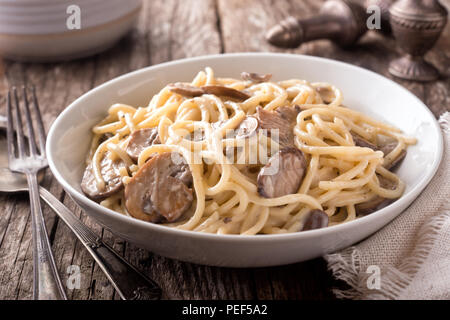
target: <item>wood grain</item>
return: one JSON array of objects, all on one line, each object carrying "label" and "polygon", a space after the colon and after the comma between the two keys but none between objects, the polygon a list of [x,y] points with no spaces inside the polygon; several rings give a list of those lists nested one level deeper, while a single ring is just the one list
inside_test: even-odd
[{"label": "wood grain", "polygon": [[[92,88],[119,75],[147,66],[179,58],[227,52],[260,51],[288,52],[326,57],[351,63],[372,70],[396,81],[408,89],[425,102],[436,117],[450,109],[450,24],[435,47],[426,57],[441,69],[443,76],[439,81],[426,84],[403,81],[391,77],[387,71],[389,61],[399,55],[393,40],[372,32],[365,35],[357,45],[349,50],[344,50],[327,41],[323,40],[305,44],[294,50],[280,50],[269,45],[263,38],[266,30],[288,15],[307,17],[317,12],[324,1],[310,0],[299,1],[293,0],[178,0],[156,1],[146,0],[140,18],[135,29],[110,50],[92,57],[70,62],[46,64],[21,63],[0,60],[0,113],[4,114],[5,95],[9,86],[35,83],[47,129],[62,110],[75,99]],[[112,234],[83,213],[70,199],[47,170],[43,185],[61,200],[103,239],[161,285],[164,299],[333,299],[331,288],[343,285],[333,280],[322,258],[282,267],[244,269],[217,268],[197,265],[164,258],[130,244]],[[0,194],[0,299],[31,299],[32,272],[31,233],[28,200],[28,194],[5,195]],[[81,289],[66,290],[70,299],[119,299],[113,288],[88,253],[71,232],[45,205],[44,213],[55,256],[63,281],[68,279],[67,266],[78,265],[81,269]]]}]

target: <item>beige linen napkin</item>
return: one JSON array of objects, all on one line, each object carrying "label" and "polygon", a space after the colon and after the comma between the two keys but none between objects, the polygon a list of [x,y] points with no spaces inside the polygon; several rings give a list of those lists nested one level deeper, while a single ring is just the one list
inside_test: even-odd
[{"label": "beige linen napkin", "polygon": [[444,152],[441,164],[435,176],[430,183],[414,202],[398,217],[378,232],[354,246],[337,253],[325,256],[329,268],[336,278],[345,281],[351,288],[347,290],[335,289],[334,292],[338,298],[361,299],[450,299],[450,149],[450,113],[446,112],[439,119],[443,132],[444,140]]}]

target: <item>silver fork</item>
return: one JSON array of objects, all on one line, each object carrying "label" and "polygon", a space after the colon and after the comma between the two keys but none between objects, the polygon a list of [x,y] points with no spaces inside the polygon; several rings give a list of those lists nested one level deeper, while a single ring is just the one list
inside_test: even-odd
[{"label": "silver fork", "polygon": [[[15,106],[15,113],[13,117],[13,106],[11,90],[8,92],[7,101],[7,137],[9,166],[12,171],[22,172],[26,175],[29,188],[30,202],[32,221],[33,249],[33,265],[34,269],[33,286],[33,298],[36,300],[67,300],[67,298],[53,257],[41,208],[37,178],[38,171],[48,166],[47,160],[45,154],[45,132],[36,96],[35,87],[32,88],[33,103],[32,104],[37,121],[36,125],[39,144],[38,150],[27,94],[28,89],[23,86],[23,102],[25,113],[25,118],[28,129],[28,143],[26,142],[20,108],[19,100],[16,88],[14,86],[13,91]],[[28,144],[29,155],[26,151],[26,144]]]}]

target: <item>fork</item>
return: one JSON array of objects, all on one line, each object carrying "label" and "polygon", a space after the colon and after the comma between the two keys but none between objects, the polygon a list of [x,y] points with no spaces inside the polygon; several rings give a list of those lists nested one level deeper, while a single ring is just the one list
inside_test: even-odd
[{"label": "fork", "polygon": [[[7,94],[7,137],[9,166],[12,171],[24,173],[26,176],[29,188],[30,202],[32,221],[33,255],[33,267],[34,271],[33,280],[33,299],[38,300],[67,300],[67,298],[55,263],[47,233],[44,219],[41,208],[37,178],[38,171],[48,166],[47,160],[45,154],[45,132],[36,96],[35,86],[32,87],[33,104],[31,103],[35,112],[37,133],[39,142],[39,149],[36,143],[36,139],[27,94],[28,89],[24,86],[23,88],[23,102],[25,113],[26,124],[28,128],[28,144],[26,141],[25,137],[18,95],[16,87],[12,89],[14,97],[15,111],[15,115],[13,116],[13,106],[11,90]],[[26,144],[28,145],[28,155],[26,151]]]}]

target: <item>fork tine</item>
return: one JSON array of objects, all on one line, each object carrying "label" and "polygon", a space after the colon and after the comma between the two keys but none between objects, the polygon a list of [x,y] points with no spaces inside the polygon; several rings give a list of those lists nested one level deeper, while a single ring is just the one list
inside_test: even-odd
[{"label": "fork tine", "polygon": [[34,85],[32,86],[33,104],[37,118],[38,121],[37,126],[39,137],[40,151],[41,155],[45,155],[45,142],[46,140],[45,135],[45,131],[39,106],[36,94],[36,90]]},{"label": "fork tine", "polygon": [[34,156],[37,152],[36,147],[35,132],[34,134],[33,124],[30,112],[27,94],[27,88],[24,86],[22,87],[23,91],[23,97],[25,108],[25,116],[27,124],[29,137],[29,146],[30,156]]},{"label": "fork tine", "polygon": [[11,97],[11,93],[12,92],[8,91],[7,100],[7,139],[8,151],[8,155],[10,159],[14,157],[14,153],[16,149],[14,145],[14,134],[13,127],[14,129],[13,123],[12,106]]},{"label": "fork tine", "polygon": [[15,119],[17,138],[18,154],[20,158],[26,157],[25,156],[25,141],[23,131],[23,125],[21,117],[21,113],[20,108],[18,96],[16,87],[13,88],[13,89],[15,100]]}]

